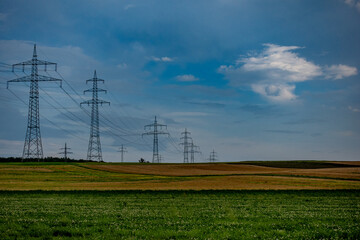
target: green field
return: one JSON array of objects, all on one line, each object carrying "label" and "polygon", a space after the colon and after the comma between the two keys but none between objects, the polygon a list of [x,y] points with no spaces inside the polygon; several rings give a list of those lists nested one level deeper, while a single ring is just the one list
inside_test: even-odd
[{"label": "green field", "polygon": [[0,191],[0,239],[62,239],[69,238],[96,239],[360,239],[360,190],[320,190],[308,191],[299,191],[32,191],[28,192],[16,191]]}]

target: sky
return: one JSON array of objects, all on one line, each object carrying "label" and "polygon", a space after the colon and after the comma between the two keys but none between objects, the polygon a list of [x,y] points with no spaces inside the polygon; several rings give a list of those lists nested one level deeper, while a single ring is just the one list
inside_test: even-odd
[{"label": "sky", "polygon": [[30,74],[30,68],[11,70],[11,64],[31,60],[33,45],[37,45],[38,59],[58,63],[57,70],[39,68],[39,74],[64,79],[62,88],[56,83],[40,83],[40,122],[44,156],[57,156],[66,142],[73,153],[70,158],[86,159],[90,128],[89,107],[80,108],[79,103],[91,99],[83,91],[92,87],[85,81],[92,78],[95,69],[98,77],[106,81],[98,86],[108,91],[98,95],[102,100],[111,102],[110,106],[99,106],[102,154],[104,161],[120,161],[119,147],[123,144],[127,149],[124,161],[135,162],[141,158],[152,161],[152,136],[141,136],[145,125],[152,124],[156,115],[160,124],[166,124],[169,136],[159,135],[159,148],[164,162],[183,162],[181,134],[186,128],[201,152],[195,155],[195,162],[207,162],[212,149],[217,152],[218,161],[274,160],[360,160],[360,0],[183,0],[123,0],[35,1],[1,0],[0,6],[0,107],[2,115],[0,119],[0,157],[22,156],[27,120],[29,85],[25,83],[11,83],[7,89],[7,81]]}]

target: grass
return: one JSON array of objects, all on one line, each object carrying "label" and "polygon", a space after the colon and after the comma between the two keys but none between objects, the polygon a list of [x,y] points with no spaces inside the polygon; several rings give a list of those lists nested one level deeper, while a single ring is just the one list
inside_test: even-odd
[{"label": "grass", "polygon": [[65,239],[69,238],[78,239],[360,239],[360,191],[354,190],[321,191],[64,191],[44,191],[18,192],[0,191],[0,239]]}]

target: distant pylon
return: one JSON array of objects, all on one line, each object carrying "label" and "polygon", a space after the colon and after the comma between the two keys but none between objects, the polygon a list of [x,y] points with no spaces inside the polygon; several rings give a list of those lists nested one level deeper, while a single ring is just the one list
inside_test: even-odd
[{"label": "distant pylon", "polygon": [[169,135],[169,133],[163,131],[162,132],[163,128],[167,129],[167,125],[159,124],[157,121],[157,119],[155,115],[155,119],[153,124],[151,124],[144,126],[144,130],[148,132],[143,133],[142,136],[147,135],[154,135],[153,144],[153,157],[152,162],[154,163],[158,163],[160,162],[158,146],[158,135]]},{"label": "distant pylon", "polygon": [[191,133],[186,130],[188,129],[185,129],[185,131],[181,133],[184,136],[179,139],[182,139],[183,141],[184,142],[179,144],[184,146],[184,149],[183,154],[184,156],[184,163],[189,163],[189,157],[190,147],[191,149],[192,138],[188,136],[191,134]]},{"label": "distant pylon", "polygon": [[65,160],[69,158],[68,157],[67,155],[69,154],[73,154],[73,152],[71,152],[67,151],[71,149],[72,148],[68,148],[66,142],[65,143],[65,147],[64,148],[60,148],[60,150],[64,150],[64,151],[59,153],[59,154],[63,154],[64,156],[64,158]]},{"label": "distant pylon", "polygon": [[191,142],[190,147],[191,161],[189,162],[194,163],[195,161],[195,156],[194,158],[195,153],[202,153],[199,151],[200,147],[193,144],[195,143]]},{"label": "distant pylon", "polygon": [[98,82],[104,82],[104,80],[97,78],[96,70],[95,69],[93,78],[86,81],[86,83],[91,82],[93,83],[92,89],[85,90],[84,93],[88,92],[92,92],[92,99],[87,101],[81,102],[80,105],[84,104],[91,105],[91,117],[90,136],[89,140],[87,156],[87,160],[103,161],[102,156],[101,146],[100,139],[99,122],[99,118],[98,105],[106,104],[110,104],[110,102],[105,101],[98,99],[98,92],[106,92],[106,90],[98,88]]},{"label": "distant pylon", "polygon": [[121,154],[121,162],[124,162],[124,153],[127,152],[125,147],[122,145],[124,144],[122,144],[118,152],[122,153]]},{"label": "distant pylon", "polygon": [[28,119],[27,128],[22,158],[37,158],[38,160],[43,158],[43,152],[41,136],[40,131],[40,124],[39,101],[39,82],[52,81],[59,81],[61,87],[62,80],[38,74],[38,65],[45,65],[44,70],[46,71],[48,65],[54,65],[56,72],[58,64],[37,59],[36,44],[34,44],[33,55],[32,59],[27,61],[11,65],[13,73],[15,67],[22,66],[22,70],[24,71],[26,66],[31,65],[31,75],[26,76],[18,78],[13,80],[7,81],[7,89],[10,82],[30,82],[30,89],[28,111]]},{"label": "distant pylon", "polygon": [[208,162],[213,162],[217,161],[217,153],[213,150],[210,154],[210,156],[208,160],[210,161]]}]

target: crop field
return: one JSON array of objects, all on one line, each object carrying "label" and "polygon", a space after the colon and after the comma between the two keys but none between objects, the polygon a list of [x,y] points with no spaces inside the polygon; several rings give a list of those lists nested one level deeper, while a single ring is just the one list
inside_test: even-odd
[{"label": "crop field", "polygon": [[0,163],[0,190],[244,190],[249,189],[253,190],[270,189],[274,190],[289,189],[360,189],[360,167],[359,162],[343,162],[291,161],[283,162],[258,162],[236,163],[196,164],[142,164],[90,163]]},{"label": "crop field", "polygon": [[0,239],[192,239],[360,239],[360,162],[335,162],[297,161],[295,162],[258,162],[202,164],[71,163],[52,162],[0,163]]},{"label": "crop field", "polygon": [[360,239],[360,191],[356,190],[268,191],[259,191],[64,191],[0,191],[0,239],[64,239],[68,238],[79,239]]}]

